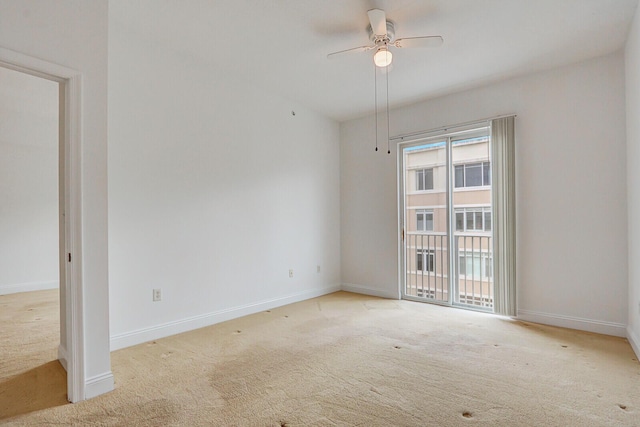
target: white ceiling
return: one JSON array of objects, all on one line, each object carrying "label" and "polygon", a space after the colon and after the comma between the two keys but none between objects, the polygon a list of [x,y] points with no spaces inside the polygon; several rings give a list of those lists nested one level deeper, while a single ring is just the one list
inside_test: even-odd
[{"label": "white ceiling", "polygon": [[151,40],[194,55],[207,62],[244,78],[339,121],[365,115],[373,111],[374,75],[371,52],[329,60],[325,59],[328,53],[367,44],[367,10],[376,7],[385,9],[388,18],[396,23],[396,37],[442,35],[445,43],[439,49],[395,49],[393,69],[389,75],[390,104],[396,106],[478,86],[499,80],[576,62],[615,51],[623,47],[638,0],[181,0],[111,0],[109,18],[142,34]]}]

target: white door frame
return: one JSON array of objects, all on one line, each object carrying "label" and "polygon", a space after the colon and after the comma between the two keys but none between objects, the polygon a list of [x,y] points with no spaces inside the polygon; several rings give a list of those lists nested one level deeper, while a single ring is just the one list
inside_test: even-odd
[{"label": "white door frame", "polygon": [[64,308],[64,334],[66,342],[61,341],[58,353],[60,361],[67,371],[67,395],[70,402],[84,401],[85,395],[83,313],[82,250],[81,205],[81,154],[82,148],[81,91],[82,75],[77,71],[0,47],[0,66],[58,82],[60,86],[60,122],[61,126],[59,145],[61,155],[59,166],[63,172],[59,176],[63,179],[60,187],[64,221],[61,221],[61,249],[61,264],[66,267],[61,269],[61,304]]}]

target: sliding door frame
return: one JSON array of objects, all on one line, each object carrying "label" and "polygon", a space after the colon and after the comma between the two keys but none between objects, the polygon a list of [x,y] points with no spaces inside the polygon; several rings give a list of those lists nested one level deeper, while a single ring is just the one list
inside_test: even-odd
[{"label": "sliding door frame", "polygon": [[[459,292],[458,255],[456,249],[456,236],[453,229],[455,209],[453,209],[454,173],[452,152],[453,142],[463,135],[485,134],[489,136],[489,149],[491,149],[491,139],[490,124],[486,121],[481,121],[448,128],[444,128],[395,138],[398,143],[397,151],[398,217],[398,276],[401,299],[430,303],[440,305],[461,307],[485,312],[494,310],[457,302],[454,293]],[[428,299],[407,295],[407,276],[409,267],[407,253],[407,246],[405,242],[407,238],[407,215],[406,196],[405,192],[407,188],[405,166],[405,148],[445,141],[446,153],[446,207],[447,251],[448,257],[446,265],[448,266],[447,281],[447,300]]]}]

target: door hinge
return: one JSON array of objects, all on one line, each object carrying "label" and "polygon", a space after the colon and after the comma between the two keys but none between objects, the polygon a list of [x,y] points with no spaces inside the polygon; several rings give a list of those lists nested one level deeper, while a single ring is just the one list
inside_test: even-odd
[{"label": "door hinge", "polygon": [[71,262],[71,253],[68,253],[68,262]]}]

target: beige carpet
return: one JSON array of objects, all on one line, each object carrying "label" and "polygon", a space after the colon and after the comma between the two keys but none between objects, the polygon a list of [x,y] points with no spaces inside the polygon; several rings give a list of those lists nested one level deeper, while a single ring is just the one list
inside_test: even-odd
[{"label": "beige carpet", "polygon": [[6,417],[66,404],[66,373],[57,360],[57,350],[59,342],[59,305],[58,289],[0,296],[0,425]]},{"label": "beige carpet", "polygon": [[[112,358],[117,390],[92,400],[73,405],[46,405],[36,412],[12,416],[5,394],[20,386],[12,363],[0,379],[0,424],[14,425],[161,426],[480,426],[640,426],[640,366],[628,343],[623,339],[506,320],[489,315],[405,301],[392,301],[341,292],[114,352]],[[5,330],[15,327],[3,316],[2,351],[6,350]],[[54,347],[44,351],[51,357]],[[13,333],[19,344],[21,335]]]}]

